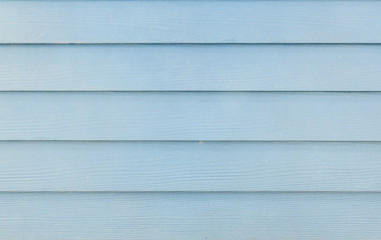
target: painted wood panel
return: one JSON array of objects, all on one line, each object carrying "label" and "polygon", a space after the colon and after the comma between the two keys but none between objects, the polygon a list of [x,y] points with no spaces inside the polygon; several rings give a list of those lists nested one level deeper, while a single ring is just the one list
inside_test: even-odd
[{"label": "painted wood panel", "polygon": [[39,194],[29,193],[0,193],[0,235],[5,239],[13,240],[18,239],[60,239],[64,240],[79,239],[182,239],[186,240],[203,239],[217,240],[278,239],[290,240],[301,239],[343,239],[348,240],[377,239],[381,238],[381,194],[371,194],[321,193],[317,194],[305,193],[283,194],[267,193],[255,194],[233,193],[205,194],[194,193],[160,194],[111,194],[83,193],[68,194],[62,193]]},{"label": "painted wood panel", "polygon": [[291,143],[261,142],[33,142],[0,142],[0,191],[168,191],[381,191],[381,166],[380,162],[381,150],[381,143],[339,143],[307,142]]},{"label": "painted wood panel", "polygon": [[85,91],[381,91],[381,72],[380,68],[381,58],[381,47],[377,45],[79,45],[21,45],[16,46],[8,45],[0,47],[0,91],[59,91],[63,90],[72,91],[80,90]]},{"label": "painted wood panel", "polygon": [[381,43],[381,2],[377,1],[0,1],[0,43],[7,43],[329,43]]},{"label": "painted wood panel", "polygon": [[15,93],[3,92],[0,96],[0,140],[7,140],[260,140],[329,140],[352,141],[381,141],[381,94],[377,93],[247,93],[186,92],[164,93],[114,93],[73,93],[63,92],[37,93],[19,92]]}]

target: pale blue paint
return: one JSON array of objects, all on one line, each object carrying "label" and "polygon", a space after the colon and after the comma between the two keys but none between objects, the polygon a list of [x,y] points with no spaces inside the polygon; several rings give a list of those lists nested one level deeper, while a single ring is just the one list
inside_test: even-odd
[{"label": "pale blue paint", "polygon": [[381,43],[381,2],[377,1],[0,1],[0,42],[5,43],[159,43],[294,43]]},{"label": "pale blue paint", "polygon": [[381,239],[381,211],[381,80],[381,1],[191,1],[0,1],[0,239],[18,240],[49,239],[109,239],[260,240]]},{"label": "pale blue paint", "polygon": [[301,142],[297,143],[261,142],[56,142],[52,141],[40,142],[0,142],[0,157],[2,164],[0,171],[0,191],[381,191],[381,166],[380,161],[381,143],[329,142]]},{"label": "pale blue paint", "polygon": [[253,193],[106,193],[29,193],[1,193],[0,198],[0,235],[7,240],[29,239],[34,240],[46,240],[57,239],[66,240],[79,239],[83,240],[106,239],[124,240],[129,239],[145,240],[150,239],[165,240],[170,239],[199,240],[249,240],[253,239],[266,240],[312,240],[331,239],[348,240],[381,239],[381,194],[361,193]]},{"label": "pale blue paint", "polygon": [[91,93],[77,92],[73,93],[63,92],[1,92],[0,97],[0,140],[182,140],[234,140],[277,141],[301,140],[338,141],[381,141],[381,93],[332,93],[242,92],[170,92],[99,92]]},{"label": "pale blue paint", "polygon": [[193,45],[91,45],[7,46],[0,46],[0,90],[31,90],[35,91],[62,90],[72,91],[81,90],[102,91],[106,90],[113,91],[171,91],[175,90],[188,91],[305,91],[381,91],[381,47],[377,45]]}]

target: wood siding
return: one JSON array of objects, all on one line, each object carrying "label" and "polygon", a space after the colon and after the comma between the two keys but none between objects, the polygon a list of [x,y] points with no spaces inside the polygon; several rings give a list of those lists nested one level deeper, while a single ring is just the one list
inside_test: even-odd
[{"label": "wood siding", "polygon": [[299,240],[342,239],[348,240],[381,239],[381,1],[331,0],[294,1],[228,0],[113,1],[99,0],[61,1],[50,0],[30,1],[0,1],[0,239],[19,240],[50,239],[77,240],[110,239],[164,240],[171,239],[194,240]]}]

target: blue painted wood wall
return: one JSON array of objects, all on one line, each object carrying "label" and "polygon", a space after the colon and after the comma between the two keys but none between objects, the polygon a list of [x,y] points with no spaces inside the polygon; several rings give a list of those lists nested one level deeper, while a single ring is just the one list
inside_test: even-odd
[{"label": "blue painted wood wall", "polygon": [[77,239],[196,240],[244,240],[381,239],[381,44],[381,1],[280,0],[276,1],[245,0],[97,1],[12,1],[0,1],[0,239],[17,240]]}]

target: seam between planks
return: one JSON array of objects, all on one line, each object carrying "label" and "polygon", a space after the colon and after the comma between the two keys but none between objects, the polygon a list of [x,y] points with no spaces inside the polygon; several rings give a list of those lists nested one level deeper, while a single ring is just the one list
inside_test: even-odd
[{"label": "seam between planks", "polygon": [[114,140],[110,140],[86,139],[81,140],[75,139],[71,140],[67,139],[55,140],[56,139],[48,140],[43,140],[35,139],[37,140],[23,139],[18,140],[12,139],[8,140],[0,139],[0,143],[9,142],[87,142],[91,143],[113,142],[117,143],[118,142],[132,142],[151,143],[155,143],[159,142],[164,143],[201,143],[199,144],[206,143],[241,143],[239,142],[246,143],[282,143],[317,143],[381,143],[381,140],[374,141],[364,140],[130,140],[132,139],[126,140],[122,140],[118,139]]},{"label": "seam between planks", "polygon": [[[277,46],[282,45],[288,46],[303,45],[303,46],[308,45],[325,45],[329,46],[344,45],[350,45],[359,46],[363,45],[374,46],[381,46],[381,42],[379,43],[366,43],[368,42],[360,43],[332,43],[328,42],[316,43],[318,42],[312,43],[305,43],[303,42],[297,43],[248,43],[250,42],[244,43],[213,43],[191,42],[187,43],[167,42],[145,43],[132,42],[120,43],[109,43],[105,42],[95,43],[19,43],[0,43],[0,46],[24,46],[22,45],[31,46],[41,46],[45,45],[56,46],[76,45],[81,46],[89,46],[93,45],[97,46],[102,45],[134,45],[149,46],[153,45],[164,46],[171,45],[175,46],[188,45],[194,45],[199,46],[206,45],[204,46],[217,45],[239,45],[246,46],[255,45],[262,46],[273,45]],[[92,0],[87,0],[90,1]]]},{"label": "seam between planks", "polygon": [[233,191],[235,190],[229,191],[61,191],[56,191],[0,191],[0,195],[3,194],[381,194],[381,191]]},{"label": "seam between planks", "polygon": [[324,93],[349,93],[347,94],[354,93],[352,94],[370,93],[381,94],[381,90],[374,90],[376,91],[369,90],[353,91],[355,90],[345,91],[346,90],[341,91],[333,90],[335,91],[327,90],[322,91],[320,90],[315,91],[313,90],[307,90],[309,91],[303,90],[298,91],[282,90],[1,90],[0,88],[0,93],[317,93],[315,94]]}]

